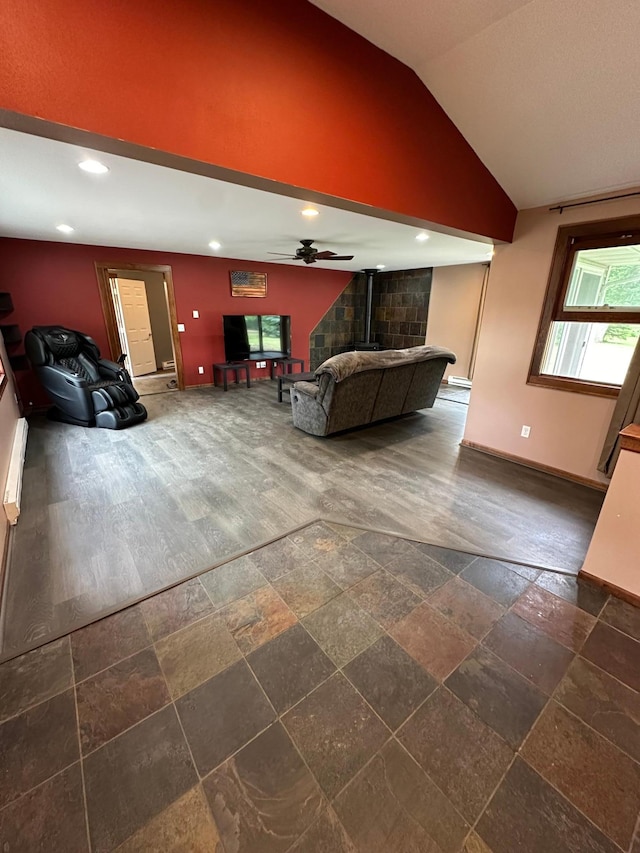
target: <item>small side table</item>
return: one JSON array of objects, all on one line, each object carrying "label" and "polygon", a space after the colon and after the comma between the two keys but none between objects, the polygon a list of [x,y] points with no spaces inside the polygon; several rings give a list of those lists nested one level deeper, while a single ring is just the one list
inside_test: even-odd
[{"label": "small side table", "polygon": [[299,381],[313,381],[317,378],[315,372],[304,373],[306,372],[294,373],[284,373],[277,376],[278,386],[278,402],[283,402],[283,391],[288,391],[290,394],[291,385]]},{"label": "small side table", "polygon": [[293,372],[293,368],[296,364],[301,365],[299,369],[301,373],[304,372],[304,359],[289,357],[282,357],[280,358],[274,358],[271,362],[271,378],[272,380],[276,378],[278,365],[282,365],[282,373],[290,374]]},{"label": "small side table", "polygon": [[235,378],[235,384],[239,384],[239,372],[245,371],[246,387],[250,389],[250,363],[238,362],[236,363],[213,363],[213,372],[214,386],[218,385],[216,378],[216,371],[222,374],[223,382],[223,389],[226,393],[228,389],[228,372],[233,370]]}]

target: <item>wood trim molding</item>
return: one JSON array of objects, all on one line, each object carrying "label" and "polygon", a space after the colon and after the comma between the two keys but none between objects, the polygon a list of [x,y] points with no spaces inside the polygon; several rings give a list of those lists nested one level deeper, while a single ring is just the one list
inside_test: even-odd
[{"label": "wood trim molding", "polygon": [[603,579],[586,572],[581,569],[578,573],[578,578],[589,582],[600,587],[616,597],[636,607],[640,607],[640,596]]},{"label": "wood trim molding", "polygon": [[178,387],[180,391],[185,390],[184,375],[184,366],[179,332],[177,326],[177,311],[171,265],[141,264],[114,262],[96,262],[95,266],[102,307],[112,359],[117,359],[120,354],[120,344],[115,313],[109,281],[110,273],[120,270],[159,272],[163,274],[167,289],[167,300],[172,341],[175,358]]},{"label": "wood trim molding", "polygon": [[620,432],[621,444],[621,449],[629,450],[633,452],[640,452],[640,424],[631,424]]},{"label": "wood trim molding", "polygon": [[568,472],[511,454],[463,439],[460,444],[464,447],[513,462],[535,470],[541,471],[563,479],[601,491],[607,491],[608,484]]}]

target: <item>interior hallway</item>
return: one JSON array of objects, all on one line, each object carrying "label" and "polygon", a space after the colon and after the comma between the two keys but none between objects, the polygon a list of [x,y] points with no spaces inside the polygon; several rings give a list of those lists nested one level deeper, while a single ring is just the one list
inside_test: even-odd
[{"label": "interior hallway", "polygon": [[148,397],[149,421],[124,432],[83,429],[31,418],[20,520],[14,532],[3,605],[3,659],[70,631],[203,570],[240,551],[261,544],[317,517],[393,532],[452,548],[576,572],[581,565],[602,500],[602,493],[460,447],[467,407],[440,399],[431,410],[328,439],[317,439],[292,428],[289,405],[277,403],[275,384],[267,381],[250,388],[232,385],[227,393],[211,388]]}]

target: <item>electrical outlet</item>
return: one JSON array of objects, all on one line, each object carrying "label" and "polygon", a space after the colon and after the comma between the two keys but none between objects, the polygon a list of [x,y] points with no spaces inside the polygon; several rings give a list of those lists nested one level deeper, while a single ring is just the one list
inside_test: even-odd
[{"label": "electrical outlet", "polygon": [[529,438],[531,429],[531,427],[527,425],[523,425],[521,431],[521,437],[525,438]]},{"label": "electrical outlet", "polygon": [[199,366],[198,369],[198,373],[200,374],[204,374],[204,366]]},{"label": "electrical outlet", "polygon": [[198,319],[199,317],[199,311],[197,310],[193,310],[192,313],[192,315],[194,319]]}]

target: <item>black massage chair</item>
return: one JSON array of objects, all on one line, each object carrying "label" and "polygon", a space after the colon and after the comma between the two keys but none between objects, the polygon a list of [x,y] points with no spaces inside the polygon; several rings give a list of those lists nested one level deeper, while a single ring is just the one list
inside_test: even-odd
[{"label": "black massage chair", "polygon": [[138,402],[139,396],[133,386],[128,372],[117,363],[100,358],[100,351],[92,338],[82,333],[59,326],[37,326],[25,334],[26,355],[55,406],[49,412],[49,418],[68,423],[85,426],[95,426],[112,429],[122,429],[144,421],[148,416],[144,406]]}]

